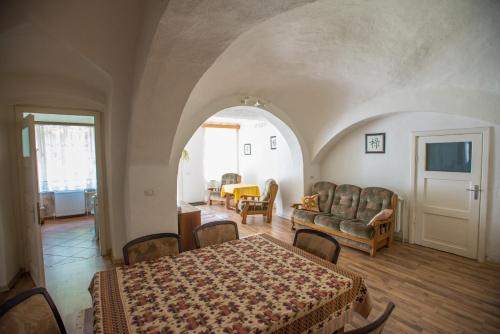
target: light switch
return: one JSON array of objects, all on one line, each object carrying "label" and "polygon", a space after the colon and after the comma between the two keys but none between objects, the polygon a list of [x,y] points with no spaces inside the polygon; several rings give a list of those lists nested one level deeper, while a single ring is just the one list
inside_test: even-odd
[{"label": "light switch", "polygon": [[154,190],[152,189],[148,189],[144,190],[144,195],[150,197],[150,196],[154,196]]}]

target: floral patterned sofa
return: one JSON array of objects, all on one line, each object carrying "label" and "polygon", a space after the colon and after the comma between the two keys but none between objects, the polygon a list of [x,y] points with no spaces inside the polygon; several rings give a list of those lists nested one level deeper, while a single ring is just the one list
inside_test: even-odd
[{"label": "floral patterned sofa", "polygon": [[[369,187],[362,189],[354,185],[345,184],[339,185],[329,182],[322,181],[313,185],[312,194],[319,194],[318,200],[319,212],[305,210],[301,204],[293,204],[294,210],[292,216],[292,230],[297,225],[303,226],[326,232],[334,236],[343,245],[369,252],[371,256],[375,256],[378,249],[384,247],[389,247],[392,241],[395,221],[395,211],[397,204],[397,195],[388,189],[377,187]],[[370,225],[369,222],[383,209],[393,209],[392,213],[388,218],[381,220],[375,220]]]}]

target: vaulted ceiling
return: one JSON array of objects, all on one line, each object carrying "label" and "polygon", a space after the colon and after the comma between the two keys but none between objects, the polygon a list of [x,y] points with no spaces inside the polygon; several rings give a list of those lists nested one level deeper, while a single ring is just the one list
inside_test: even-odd
[{"label": "vaulted ceiling", "polygon": [[[380,2],[326,0],[309,3],[297,1],[285,8],[282,1],[266,1],[266,5],[243,1],[238,3],[201,1],[184,3],[170,2],[157,33],[157,40],[150,55],[153,73],[145,73],[146,80],[140,89],[147,91],[147,98],[137,101],[132,131],[132,160],[165,159],[172,148],[174,134],[179,137],[175,146],[183,146],[196,127],[214,111],[206,107],[212,102],[228,96],[258,96],[286,113],[290,125],[304,140],[311,152],[311,159],[318,159],[343,131],[358,123],[387,113],[418,110],[470,115],[496,123],[500,122],[499,103],[500,53],[500,5],[492,1],[410,1],[392,0]],[[165,155],[147,156],[147,152],[141,148],[160,136]],[[154,82],[147,82],[148,74],[155,77]]]}]

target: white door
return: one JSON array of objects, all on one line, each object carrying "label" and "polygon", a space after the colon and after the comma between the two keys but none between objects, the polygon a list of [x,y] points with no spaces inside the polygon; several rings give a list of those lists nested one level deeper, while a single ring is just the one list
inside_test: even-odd
[{"label": "white door", "polygon": [[461,135],[425,136],[418,138],[417,174],[416,243],[425,246],[471,258],[477,258],[481,192],[482,148],[482,134],[463,134]]},{"label": "white door", "polygon": [[41,236],[40,213],[39,211],[40,207],[38,184],[37,161],[34,116],[30,115],[23,119],[21,134],[22,150],[22,169],[21,173],[22,181],[22,217],[26,241],[25,243],[26,265],[34,282],[38,286],[45,286],[45,276],[44,269],[43,250]]}]

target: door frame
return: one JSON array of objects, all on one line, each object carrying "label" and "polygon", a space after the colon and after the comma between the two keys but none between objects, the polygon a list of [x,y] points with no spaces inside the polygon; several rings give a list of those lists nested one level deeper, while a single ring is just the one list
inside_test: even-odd
[{"label": "door frame", "polygon": [[[109,222],[109,214],[107,208],[107,188],[105,158],[104,141],[102,117],[102,112],[98,110],[82,108],[53,106],[45,105],[21,104],[15,104],[14,109],[16,120],[16,126],[19,132],[22,124],[23,114],[27,112],[47,114],[75,115],[84,116],[94,116],[96,164],[98,205],[98,216],[95,221],[98,221],[100,256],[108,255],[110,249],[108,228]],[[22,162],[18,152],[18,165]],[[71,125],[69,122],[65,124]],[[23,205],[20,201],[19,205]],[[25,232],[23,229],[23,237]],[[18,182],[21,182],[20,177]],[[22,144],[18,142],[18,145]]]},{"label": "door frame", "polygon": [[466,134],[478,134],[482,135],[482,158],[481,181],[481,189],[479,221],[478,241],[477,260],[484,263],[486,256],[486,236],[487,214],[487,207],[489,191],[488,186],[489,168],[490,162],[489,158],[490,152],[490,127],[477,127],[475,128],[441,130],[425,131],[413,131],[411,135],[411,162],[410,166],[411,184],[409,216],[410,220],[408,226],[410,243],[415,243],[416,227],[416,214],[418,174],[417,156],[418,152],[418,140],[420,137],[435,136],[459,135]]}]

